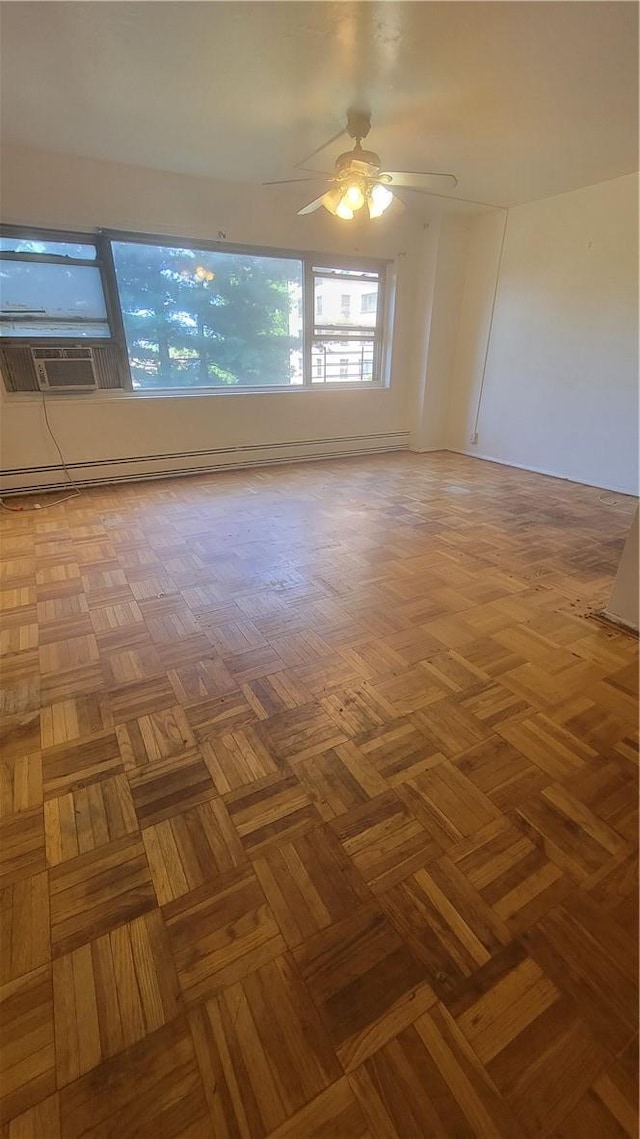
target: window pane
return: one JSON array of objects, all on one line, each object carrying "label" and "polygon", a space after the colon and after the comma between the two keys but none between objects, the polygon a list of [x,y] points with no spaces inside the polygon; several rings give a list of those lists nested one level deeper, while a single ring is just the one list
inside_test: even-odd
[{"label": "window pane", "polygon": [[54,336],[84,338],[110,336],[103,290],[99,268],[91,266],[67,266],[49,263],[10,261],[0,261],[0,336]]},{"label": "window pane", "polygon": [[353,382],[371,382],[373,377],[374,339],[367,339],[340,341],[328,339],[314,341],[312,348],[312,383]]},{"label": "window pane", "polygon": [[52,256],[68,257],[77,259],[96,260],[96,247],[91,244],[79,244],[31,239],[20,237],[14,237],[0,236],[0,252],[14,252],[32,254],[41,254]]},{"label": "window pane", "polygon": [[126,242],[114,242],[112,246],[134,389],[265,386],[303,383],[302,321],[302,261]]},{"label": "window pane", "polygon": [[372,329],[376,327],[377,311],[378,285],[377,279],[353,273],[351,278],[333,276],[324,272],[314,274],[314,302],[316,317],[322,316],[322,326]]}]

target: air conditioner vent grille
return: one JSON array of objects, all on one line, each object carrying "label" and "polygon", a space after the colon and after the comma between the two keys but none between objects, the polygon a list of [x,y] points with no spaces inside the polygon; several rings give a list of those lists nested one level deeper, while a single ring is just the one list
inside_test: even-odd
[{"label": "air conditioner vent grille", "polygon": [[93,391],[98,388],[91,349],[55,349],[49,352],[41,349],[33,349],[33,355],[39,389],[46,391]]},{"label": "air conditioner vent grille", "polygon": [[37,370],[38,364],[54,359],[62,362],[75,359],[86,360],[90,352],[93,356],[93,364],[98,389],[107,390],[116,390],[126,388],[126,363],[122,349],[116,345],[95,346],[57,347],[4,345],[0,342],[0,370],[7,390],[11,392],[37,392],[40,388]]}]

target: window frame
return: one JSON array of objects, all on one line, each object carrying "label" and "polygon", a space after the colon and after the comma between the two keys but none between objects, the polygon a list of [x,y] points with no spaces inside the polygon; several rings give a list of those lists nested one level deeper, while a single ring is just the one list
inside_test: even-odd
[{"label": "window frame", "polygon": [[68,243],[95,246],[96,259],[63,257],[50,254],[33,254],[10,251],[0,251],[0,260],[28,263],[41,263],[98,268],[103,292],[109,336],[101,337],[79,337],[75,334],[52,336],[30,336],[0,335],[0,347],[88,347],[95,348],[108,346],[122,348],[125,344],[119,301],[113,287],[114,281],[110,246],[99,231],[92,233],[51,229],[39,227],[0,224],[0,236],[35,241]]},{"label": "window frame", "polygon": [[[37,256],[37,260],[71,264],[95,265],[100,271],[110,336],[97,338],[0,336],[0,347],[61,347],[82,346],[96,348],[111,346],[119,349],[123,357],[123,387],[106,393],[113,396],[119,391],[136,397],[155,398],[193,397],[210,395],[223,396],[330,390],[379,390],[389,387],[393,314],[393,292],[394,268],[392,260],[231,242],[224,238],[213,240],[173,234],[148,233],[107,228],[82,231],[0,223],[0,235],[30,240],[55,241],[95,245],[96,260],[57,257],[45,254]],[[216,386],[135,389],[132,382],[128,348],[112,249],[112,242],[125,242],[295,261],[302,264],[302,384],[287,383],[255,386],[238,384],[227,388]],[[378,290],[378,306],[375,326],[370,331],[374,343],[372,380],[317,381],[312,375],[312,348],[315,332],[313,269],[376,274]],[[35,260],[35,255],[6,253],[4,259]]]},{"label": "window frame", "polygon": [[[302,332],[303,384],[237,385],[224,388],[218,386],[189,388],[162,388],[134,389],[135,395],[144,397],[209,394],[227,396],[235,395],[328,390],[363,390],[380,389],[389,387],[385,364],[390,358],[390,344],[385,342],[391,334],[388,316],[388,278],[393,264],[390,260],[358,257],[231,242],[225,239],[208,240],[180,235],[133,232],[104,228],[101,233],[109,244],[113,264],[111,242],[119,242],[216,252],[295,261],[302,264]],[[315,268],[376,273],[377,277],[378,305],[376,324],[373,330],[374,347],[373,376],[371,380],[319,382],[312,377],[312,345],[316,322],[312,270]],[[125,342],[128,362],[128,347]]]},{"label": "window frame", "polygon": [[[325,388],[380,389],[388,386],[388,366],[390,359],[391,324],[389,306],[391,291],[388,285],[392,262],[350,258],[311,255],[306,287],[311,296],[310,310],[312,315],[309,352],[310,368],[313,345],[323,343],[330,339],[339,341],[341,332],[346,334],[343,342],[360,343],[373,340],[372,376],[370,380],[361,379],[356,381],[312,379],[312,386],[316,389]],[[376,275],[377,297],[376,321],[374,326],[354,323],[350,325],[331,325],[316,318],[314,309],[315,277],[323,275],[323,271],[331,270],[336,281],[350,281],[349,273],[357,271]],[[332,337],[327,336],[327,331],[333,333]],[[317,329],[326,330],[320,334]],[[345,275],[340,277],[341,269]]]}]

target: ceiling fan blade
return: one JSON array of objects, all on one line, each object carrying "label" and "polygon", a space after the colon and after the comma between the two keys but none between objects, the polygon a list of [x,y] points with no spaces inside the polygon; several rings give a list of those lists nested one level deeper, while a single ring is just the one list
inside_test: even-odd
[{"label": "ceiling fan blade", "polygon": [[290,179],[271,181],[260,183],[264,186],[269,186],[311,182],[325,180],[326,176],[318,173],[315,177],[310,177]]},{"label": "ceiling fan blade", "polygon": [[[464,205],[479,206],[486,209],[502,210],[506,210],[508,207],[494,203],[463,198],[458,195],[442,194],[429,189],[407,186],[402,188],[403,192],[407,191],[416,194],[433,198],[437,198]],[[392,187],[396,192],[397,197],[397,187]]]},{"label": "ceiling fan blade", "polygon": [[381,171],[380,178],[391,177],[391,186],[426,189],[432,184],[435,188],[449,188],[454,189],[458,184],[458,179],[452,174],[444,174],[433,172],[405,171],[390,171]]},{"label": "ceiling fan blade", "polygon": [[322,151],[331,145],[346,133],[346,128],[343,128],[333,136],[324,142],[309,154],[304,157],[300,162],[295,165],[299,168],[304,169],[309,161]]},{"label": "ceiling fan blade", "polygon": [[313,212],[322,206],[324,202],[325,194],[324,194],[319,197],[298,211],[298,215],[305,215]]}]

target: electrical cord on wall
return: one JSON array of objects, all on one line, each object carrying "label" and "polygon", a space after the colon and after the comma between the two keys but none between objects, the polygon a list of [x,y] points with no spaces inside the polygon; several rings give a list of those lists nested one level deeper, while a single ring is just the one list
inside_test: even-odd
[{"label": "electrical cord on wall", "polygon": [[492,334],[503,257],[509,216],[509,208],[504,208],[504,221],[498,258],[486,341],[482,368],[481,379],[472,434],[472,441],[477,443],[479,421],[480,417]]},{"label": "electrical cord on wall", "polygon": [[0,507],[10,512],[29,512],[52,508],[79,496],[81,492],[75,483],[70,473],[58,441],[54,433],[49,419],[46,401],[46,394],[43,389],[41,406],[47,430],[55,446],[68,482],[73,489],[71,493],[55,501],[42,504],[38,503],[33,506],[24,506],[16,507],[7,505],[0,497]]}]

